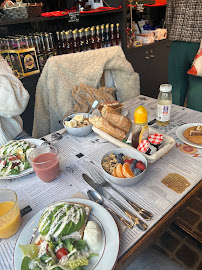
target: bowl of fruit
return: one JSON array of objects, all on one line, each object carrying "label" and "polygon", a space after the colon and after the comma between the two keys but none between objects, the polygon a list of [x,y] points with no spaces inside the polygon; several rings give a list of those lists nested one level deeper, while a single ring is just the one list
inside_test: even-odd
[{"label": "bowl of fruit", "polygon": [[101,161],[101,165],[103,173],[105,178],[114,184],[116,184],[120,186],[130,186],[135,184],[141,180],[144,175],[144,174],[147,169],[147,161],[145,157],[141,153],[137,151],[132,149],[122,148],[118,148],[108,152],[102,157]]},{"label": "bowl of fruit", "polygon": [[[90,123],[88,118],[88,113],[76,113],[78,114],[73,114],[66,117],[63,121],[63,125],[67,132],[68,133],[74,136],[84,136],[89,134],[92,130],[92,124]],[[91,118],[92,116],[93,115],[89,115]]]}]

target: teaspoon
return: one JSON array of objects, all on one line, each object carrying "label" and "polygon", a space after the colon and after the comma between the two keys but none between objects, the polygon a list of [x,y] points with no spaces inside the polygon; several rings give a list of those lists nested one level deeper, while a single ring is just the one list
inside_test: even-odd
[{"label": "teaspoon", "polygon": [[104,201],[101,195],[97,192],[93,190],[88,190],[87,193],[88,196],[90,200],[91,200],[101,205],[109,212],[114,216],[116,217],[125,225],[129,228],[133,228],[134,224],[128,221],[124,218],[120,216],[110,208],[108,206],[104,205]]}]

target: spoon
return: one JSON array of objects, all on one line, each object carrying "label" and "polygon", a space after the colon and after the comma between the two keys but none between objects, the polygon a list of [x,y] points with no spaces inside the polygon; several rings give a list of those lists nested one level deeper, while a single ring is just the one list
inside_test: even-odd
[{"label": "spoon", "polygon": [[89,112],[88,113],[87,119],[88,118],[89,118],[90,113],[94,110],[92,109],[96,109],[94,108],[98,105],[98,101],[96,99],[93,103],[91,108]]},{"label": "spoon", "polygon": [[134,224],[128,221],[124,218],[120,216],[110,208],[108,206],[104,205],[104,201],[101,195],[96,191],[92,190],[88,190],[87,193],[88,196],[90,200],[91,200],[101,205],[109,212],[114,216],[116,217],[125,225],[129,228],[133,228]]}]

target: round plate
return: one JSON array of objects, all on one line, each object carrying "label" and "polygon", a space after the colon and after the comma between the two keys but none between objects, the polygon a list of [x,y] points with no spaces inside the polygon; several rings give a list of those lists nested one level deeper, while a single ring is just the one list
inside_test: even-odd
[{"label": "round plate", "polygon": [[[101,117],[100,111],[97,109],[95,109],[92,113],[93,116],[96,116],[94,115]],[[128,110],[124,108],[123,108],[121,113],[123,116],[127,116],[128,114]]]},{"label": "round plate", "polygon": [[[16,175],[0,176],[0,180],[12,179],[21,177],[28,174],[32,173],[34,171],[32,167],[30,168],[29,168],[21,172],[20,174]],[[30,142],[32,144],[37,145],[35,146],[39,146],[45,141],[38,139],[31,138],[29,139],[22,139],[22,140]]]},{"label": "round plate", "polygon": [[[117,260],[119,249],[119,232],[116,224],[113,218],[103,207],[96,203],[92,201],[85,199],[73,198],[75,199],[68,199],[64,201],[82,203],[91,206],[92,208],[89,218],[89,220],[93,220],[99,224],[102,230],[103,236],[103,241],[101,249],[97,253],[100,255],[91,258],[88,266],[85,267],[85,270],[100,270],[107,269],[109,270],[113,268]],[[23,259],[23,254],[18,245],[24,245],[32,243],[32,236],[38,225],[41,215],[45,208],[44,208],[32,217],[22,230],[19,236],[15,247],[14,254],[14,270],[21,270],[21,263]]]},{"label": "round plate", "polygon": [[187,129],[194,126],[198,126],[198,125],[202,126],[202,123],[188,123],[190,124],[186,124],[178,127],[176,131],[176,134],[179,139],[185,143],[194,147],[198,148],[202,148],[202,144],[196,144],[192,142],[189,141],[184,137],[183,132]]}]

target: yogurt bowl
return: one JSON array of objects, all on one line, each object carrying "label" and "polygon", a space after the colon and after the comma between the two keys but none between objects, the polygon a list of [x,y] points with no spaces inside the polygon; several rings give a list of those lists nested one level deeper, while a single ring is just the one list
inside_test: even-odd
[{"label": "yogurt bowl", "polygon": [[[92,125],[90,122],[87,126],[86,124],[87,122],[86,120],[88,116],[88,113],[77,113],[67,116],[63,121],[63,125],[67,132],[68,133],[74,136],[84,136],[89,134],[92,130]],[[91,113],[88,117],[92,117]]]},{"label": "yogurt bowl", "polygon": [[[136,150],[124,148],[118,148],[108,152],[102,157],[101,162],[102,173],[107,180],[112,183],[121,186],[131,186],[135,184],[140,181],[143,177],[147,168],[147,161],[143,154]],[[112,171],[114,170],[114,174],[113,175],[109,173],[110,168]],[[135,163],[137,164],[132,165],[128,162],[130,162],[134,159],[133,163],[137,162]],[[124,158],[120,159],[121,155],[122,154]],[[124,163],[129,163],[129,165],[124,165]],[[116,171],[118,172],[118,176],[116,175]],[[114,169],[113,170],[113,166],[116,168]],[[142,165],[139,164],[141,163]]]}]

